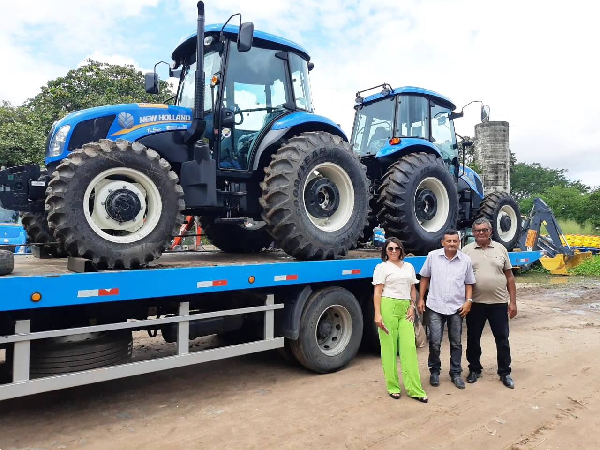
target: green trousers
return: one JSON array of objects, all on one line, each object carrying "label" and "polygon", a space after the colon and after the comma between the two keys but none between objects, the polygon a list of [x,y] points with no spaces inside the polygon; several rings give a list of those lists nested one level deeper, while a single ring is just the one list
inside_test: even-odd
[{"label": "green trousers", "polygon": [[403,381],[408,397],[422,397],[427,396],[421,384],[415,341],[414,325],[406,319],[406,314],[410,304],[410,300],[400,300],[382,296],[381,305],[381,310],[383,322],[388,330],[389,335],[379,328],[379,335],[381,347],[381,358],[388,393],[400,393],[400,389],[397,366],[397,356],[399,350]]}]

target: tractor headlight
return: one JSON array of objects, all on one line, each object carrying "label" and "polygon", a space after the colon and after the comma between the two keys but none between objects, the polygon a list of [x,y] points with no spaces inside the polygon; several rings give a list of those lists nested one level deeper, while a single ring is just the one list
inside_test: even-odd
[{"label": "tractor headlight", "polygon": [[49,157],[56,157],[61,155],[63,151],[67,136],[70,129],[70,125],[65,125],[61,127],[54,135],[49,145]]}]

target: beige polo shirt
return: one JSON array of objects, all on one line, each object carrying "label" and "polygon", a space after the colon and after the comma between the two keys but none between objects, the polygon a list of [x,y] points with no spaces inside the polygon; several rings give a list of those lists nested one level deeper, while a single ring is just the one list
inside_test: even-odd
[{"label": "beige polo shirt", "polygon": [[489,246],[484,249],[475,242],[469,244],[462,249],[464,253],[468,254],[471,258],[476,281],[473,287],[473,301],[479,303],[491,304],[498,303],[509,303],[509,294],[507,288],[507,281],[504,271],[512,268],[508,253],[505,247],[499,243],[492,240]]}]

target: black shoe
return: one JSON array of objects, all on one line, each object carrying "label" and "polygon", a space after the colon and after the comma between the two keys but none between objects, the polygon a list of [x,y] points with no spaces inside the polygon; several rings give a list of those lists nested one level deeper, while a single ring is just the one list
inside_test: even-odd
[{"label": "black shoe", "polygon": [[462,378],[458,375],[452,378],[452,381],[457,388],[460,389],[465,389],[465,384]]},{"label": "black shoe", "polygon": [[481,373],[471,371],[467,377],[466,379],[467,383],[474,383],[478,380],[477,379],[481,377]]},{"label": "black shoe", "polygon": [[440,383],[439,378],[439,373],[432,372],[430,375],[430,379],[429,381],[431,386],[437,387]]},{"label": "black shoe", "polygon": [[510,375],[503,375],[505,376],[501,376],[500,379],[506,388],[514,389],[515,385],[513,380]]}]

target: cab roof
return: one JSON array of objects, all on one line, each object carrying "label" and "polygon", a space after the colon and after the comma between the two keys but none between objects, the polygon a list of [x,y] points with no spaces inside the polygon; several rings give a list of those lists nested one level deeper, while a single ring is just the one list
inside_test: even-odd
[{"label": "cab roof", "polygon": [[[258,47],[267,43],[271,46],[279,47],[283,50],[291,51],[298,54],[309,62],[310,57],[307,51],[301,46],[289,40],[264,32],[258,30],[254,30],[254,41]],[[196,32],[182,39],[172,54],[172,59],[177,62],[191,52],[195,48],[197,32]],[[219,33],[223,27],[223,24],[210,24],[205,26],[205,35],[214,35]],[[223,30],[225,34],[230,37],[237,36],[239,29],[237,25],[227,24]]]},{"label": "cab roof", "polygon": [[[385,97],[392,97],[401,94],[411,94],[430,97],[440,102],[444,106],[449,107],[452,111],[456,109],[456,107],[450,99],[434,91],[418,87],[410,86],[396,88],[388,94]],[[363,100],[362,105],[368,104],[384,98],[383,93],[379,93],[367,97]]]}]

